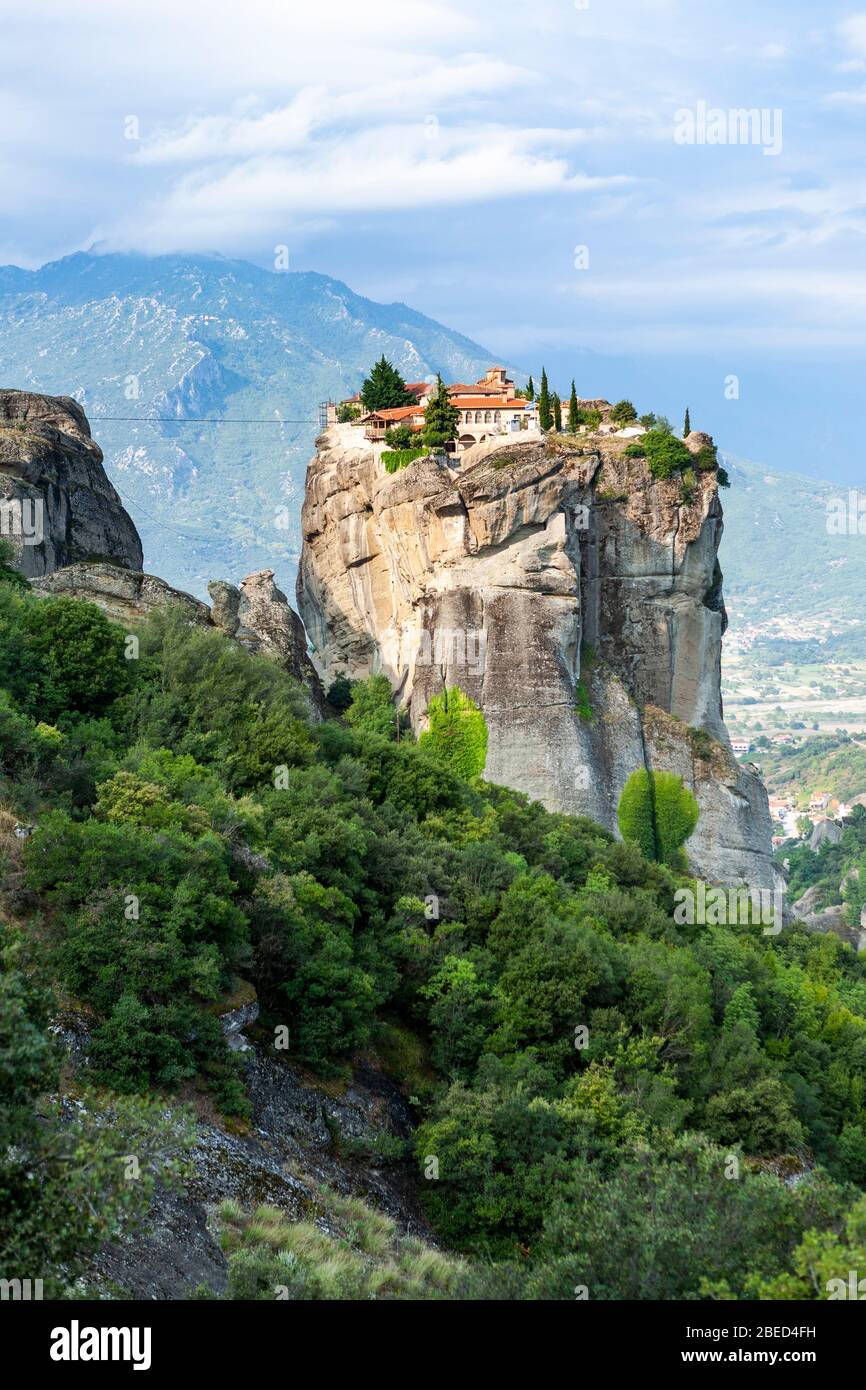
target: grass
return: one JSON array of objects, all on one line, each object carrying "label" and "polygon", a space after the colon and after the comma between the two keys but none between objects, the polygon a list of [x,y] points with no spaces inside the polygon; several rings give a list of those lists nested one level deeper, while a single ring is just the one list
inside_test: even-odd
[{"label": "grass", "polygon": [[359,1198],[340,1194],[322,1184],[317,1190],[306,1221],[292,1221],[286,1213],[267,1205],[247,1212],[235,1200],[222,1201],[217,1214],[220,1243],[228,1258],[228,1298],[332,1300],[425,1300],[455,1297],[466,1270],[464,1263],[429,1246],[417,1238],[402,1234],[392,1220]]}]

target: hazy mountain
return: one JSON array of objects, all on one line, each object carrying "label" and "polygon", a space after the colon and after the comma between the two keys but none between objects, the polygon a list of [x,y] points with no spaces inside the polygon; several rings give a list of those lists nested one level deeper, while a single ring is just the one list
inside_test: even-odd
[{"label": "hazy mountain", "polygon": [[[866,534],[840,535],[828,531],[828,504],[838,500],[848,507],[849,489],[845,485],[812,479],[792,472],[781,472],[729,456],[726,460],[732,487],[722,495],[726,523],[719,557],[725,580],[725,594],[734,612],[747,611],[751,617],[766,618],[784,614],[828,617],[832,620],[862,619],[866,605]],[[866,512],[866,492],[862,500]]]},{"label": "hazy mountain", "polygon": [[[496,358],[479,345],[402,304],[382,305],[354,294],[345,284],[321,274],[268,271],[247,263],[206,256],[89,255],[82,252],[33,271],[0,267],[0,385],[74,396],[84,407],[104,453],[107,472],[121,493],[143,537],[147,569],[200,595],[209,577],[236,578],[267,564],[275,569],[284,587],[293,585],[299,545],[299,517],[305,470],[318,429],[318,402],[355,391],[372,363],[383,352],[412,380],[440,371],[446,379],[476,379]],[[145,421],[148,416],[169,417],[166,423]],[[192,423],[198,417],[225,423]]]}]

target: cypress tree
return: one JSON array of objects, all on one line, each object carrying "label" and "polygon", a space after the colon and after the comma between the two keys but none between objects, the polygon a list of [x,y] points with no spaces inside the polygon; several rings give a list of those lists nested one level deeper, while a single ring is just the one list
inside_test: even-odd
[{"label": "cypress tree", "polygon": [[552,398],[554,425],[555,432],[562,433],[562,417],[561,400],[557,393],[554,393]]},{"label": "cypress tree", "polygon": [[532,375],[530,374],[526,390],[526,397],[529,401],[533,401],[535,397],[535,390]]},{"label": "cypress tree", "polygon": [[442,381],[441,376],[437,374],[437,386],[425,410],[424,442],[429,446],[441,445],[457,436],[459,425],[459,412],[450,402],[447,389]]},{"label": "cypress tree", "polygon": [[547,431],[551,429],[553,423],[547,377],[543,367],[542,371],[541,384],[538,396],[538,406],[539,424],[542,431]]},{"label": "cypress tree", "polygon": [[575,384],[572,380],[569,402],[568,413],[568,430],[569,434],[576,434],[578,429],[578,408]]},{"label": "cypress tree", "polygon": [[685,439],[691,431],[689,409],[686,407],[684,420],[683,433]]}]

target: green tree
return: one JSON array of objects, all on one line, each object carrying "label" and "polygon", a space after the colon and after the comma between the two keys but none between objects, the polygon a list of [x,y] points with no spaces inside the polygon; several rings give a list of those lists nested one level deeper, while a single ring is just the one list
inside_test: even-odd
[{"label": "green tree", "polygon": [[629,777],[621,794],[618,807],[618,825],[624,839],[636,842],[647,859],[678,867],[683,863],[681,847],[693,832],[697,824],[699,810],[697,801],[678,775],[668,772],[651,772],[640,768]]},{"label": "green tree", "polygon": [[532,375],[530,374],[526,390],[526,397],[529,401],[533,401],[535,397],[535,389]]},{"label": "green tree", "polygon": [[441,376],[437,375],[437,384],[425,410],[424,440],[426,444],[433,446],[445,443],[455,438],[459,427],[459,411],[451,402]]},{"label": "green tree", "polygon": [[122,629],[108,620],[103,612],[94,605],[70,597],[43,601],[28,608],[24,623],[28,647],[39,659],[38,691],[33,693],[42,716],[51,719],[63,711],[72,710],[98,714],[129,687],[132,664],[125,659],[125,638]]},{"label": "green tree", "polygon": [[548,381],[544,367],[542,371],[541,384],[538,397],[538,406],[539,424],[542,431],[550,431],[553,421]]},{"label": "green tree", "polygon": [[553,412],[554,430],[558,433],[562,433],[562,415],[561,400],[557,393],[554,393],[552,397],[552,406]]},{"label": "green tree", "polygon": [[686,407],[683,428],[683,438],[685,439],[691,431],[690,419],[690,415],[688,407]]},{"label": "green tree", "polygon": [[637,420],[637,412],[632,402],[626,399],[622,399],[613,406],[610,413],[611,420],[619,426],[623,426]]},{"label": "green tree", "polygon": [[431,698],[427,710],[429,730],[421,734],[418,745],[433,752],[460,776],[469,780],[481,774],[486,762],[488,731],[483,714],[476,704],[457,686]]},{"label": "green tree", "polygon": [[396,737],[397,715],[393,700],[393,693],[390,681],[384,673],[378,673],[353,683],[350,703],[344,716],[352,728],[381,735],[390,739]]},{"label": "green tree", "polygon": [[[0,1275],[5,1278],[43,1278],[46,1297],[68,1297],[86,1262],[102,1243],[131,1233],[148,1208],[157,1175],[162,1183],[174,1187],[179,1174],[178,1161],[193,1139],[180,1114],[166,1120],[164,1103],[107,1097],[76,1088],[77,1103],[65,1115],[58,1091],[63,1056],[56,1039],[48,1032],[49,1001],[36,980],[33,961],[24,957],[22,940],[0,924],[0,1254]],[[129,1182],[126,1169],[130,1153],[139,1159],[139,1180]]]},{"label": "green tree", "polygon": [[387,360],[383,354],[363,383],[360,394],[363,403],[367,411],[374,411],[409,405],[413,403],[414,397],[407,391],[405,381],[393,365]]},{"label": "green tree", "polygon": [[408,449],[416,439],[414,433],[409,425],[403,424],[386,430],[385,439],[390,448],[397,450]]},{"label": "green tree", "polygon": [[579,424],[578,407],[575,384],[574,379],[571,384],[568,412],[568,433],[573,435],[577,433]]}]

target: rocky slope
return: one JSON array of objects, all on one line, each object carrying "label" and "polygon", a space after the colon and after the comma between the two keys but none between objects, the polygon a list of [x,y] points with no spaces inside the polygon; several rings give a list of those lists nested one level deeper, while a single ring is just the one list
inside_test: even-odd
[{"label": "rocky slope", "polygon": [[[713,472],[699,473],[692,500],[684,500],[679,479],[654,481],[643,460],[624,457],[625,439],[595,436],[570,449],[561,439],[491,441],[466,452],[455,469],[443,456],[427,457],[389,476],[353,426],[336,426],[322,435],[308,470],[297,600],[325,680],[384,669],[409,709],[414,728],[422,728],[430,695],[458,684],[483,708],[490,732],[486,777],[524,791],[552,809],[584,814],[614,829],[619,792],[630,773],[641,766],[679,772],[698,797],[702,816],[688,847],[694,869],[711,881],[769,888],[774,885],[766,793],[756,776],[733,761],[724,725],[719,690],[721,641],[725,620],[717,555],[723,520]],[[707,438],[694,433],[687,443],[697,453]]]},{"label": "rocky slope", "polygon": [[26,576],[39,576],[79,560],[106,560],[126,568],[141,569],[143,558],[138,532],[104,471],[102,452],[91,436],[89,424],[81,407],[69,397],[54,397],[7,389],[0,391],[0,507],[3,519],[2,532],[14,547],[16,565]]}]

